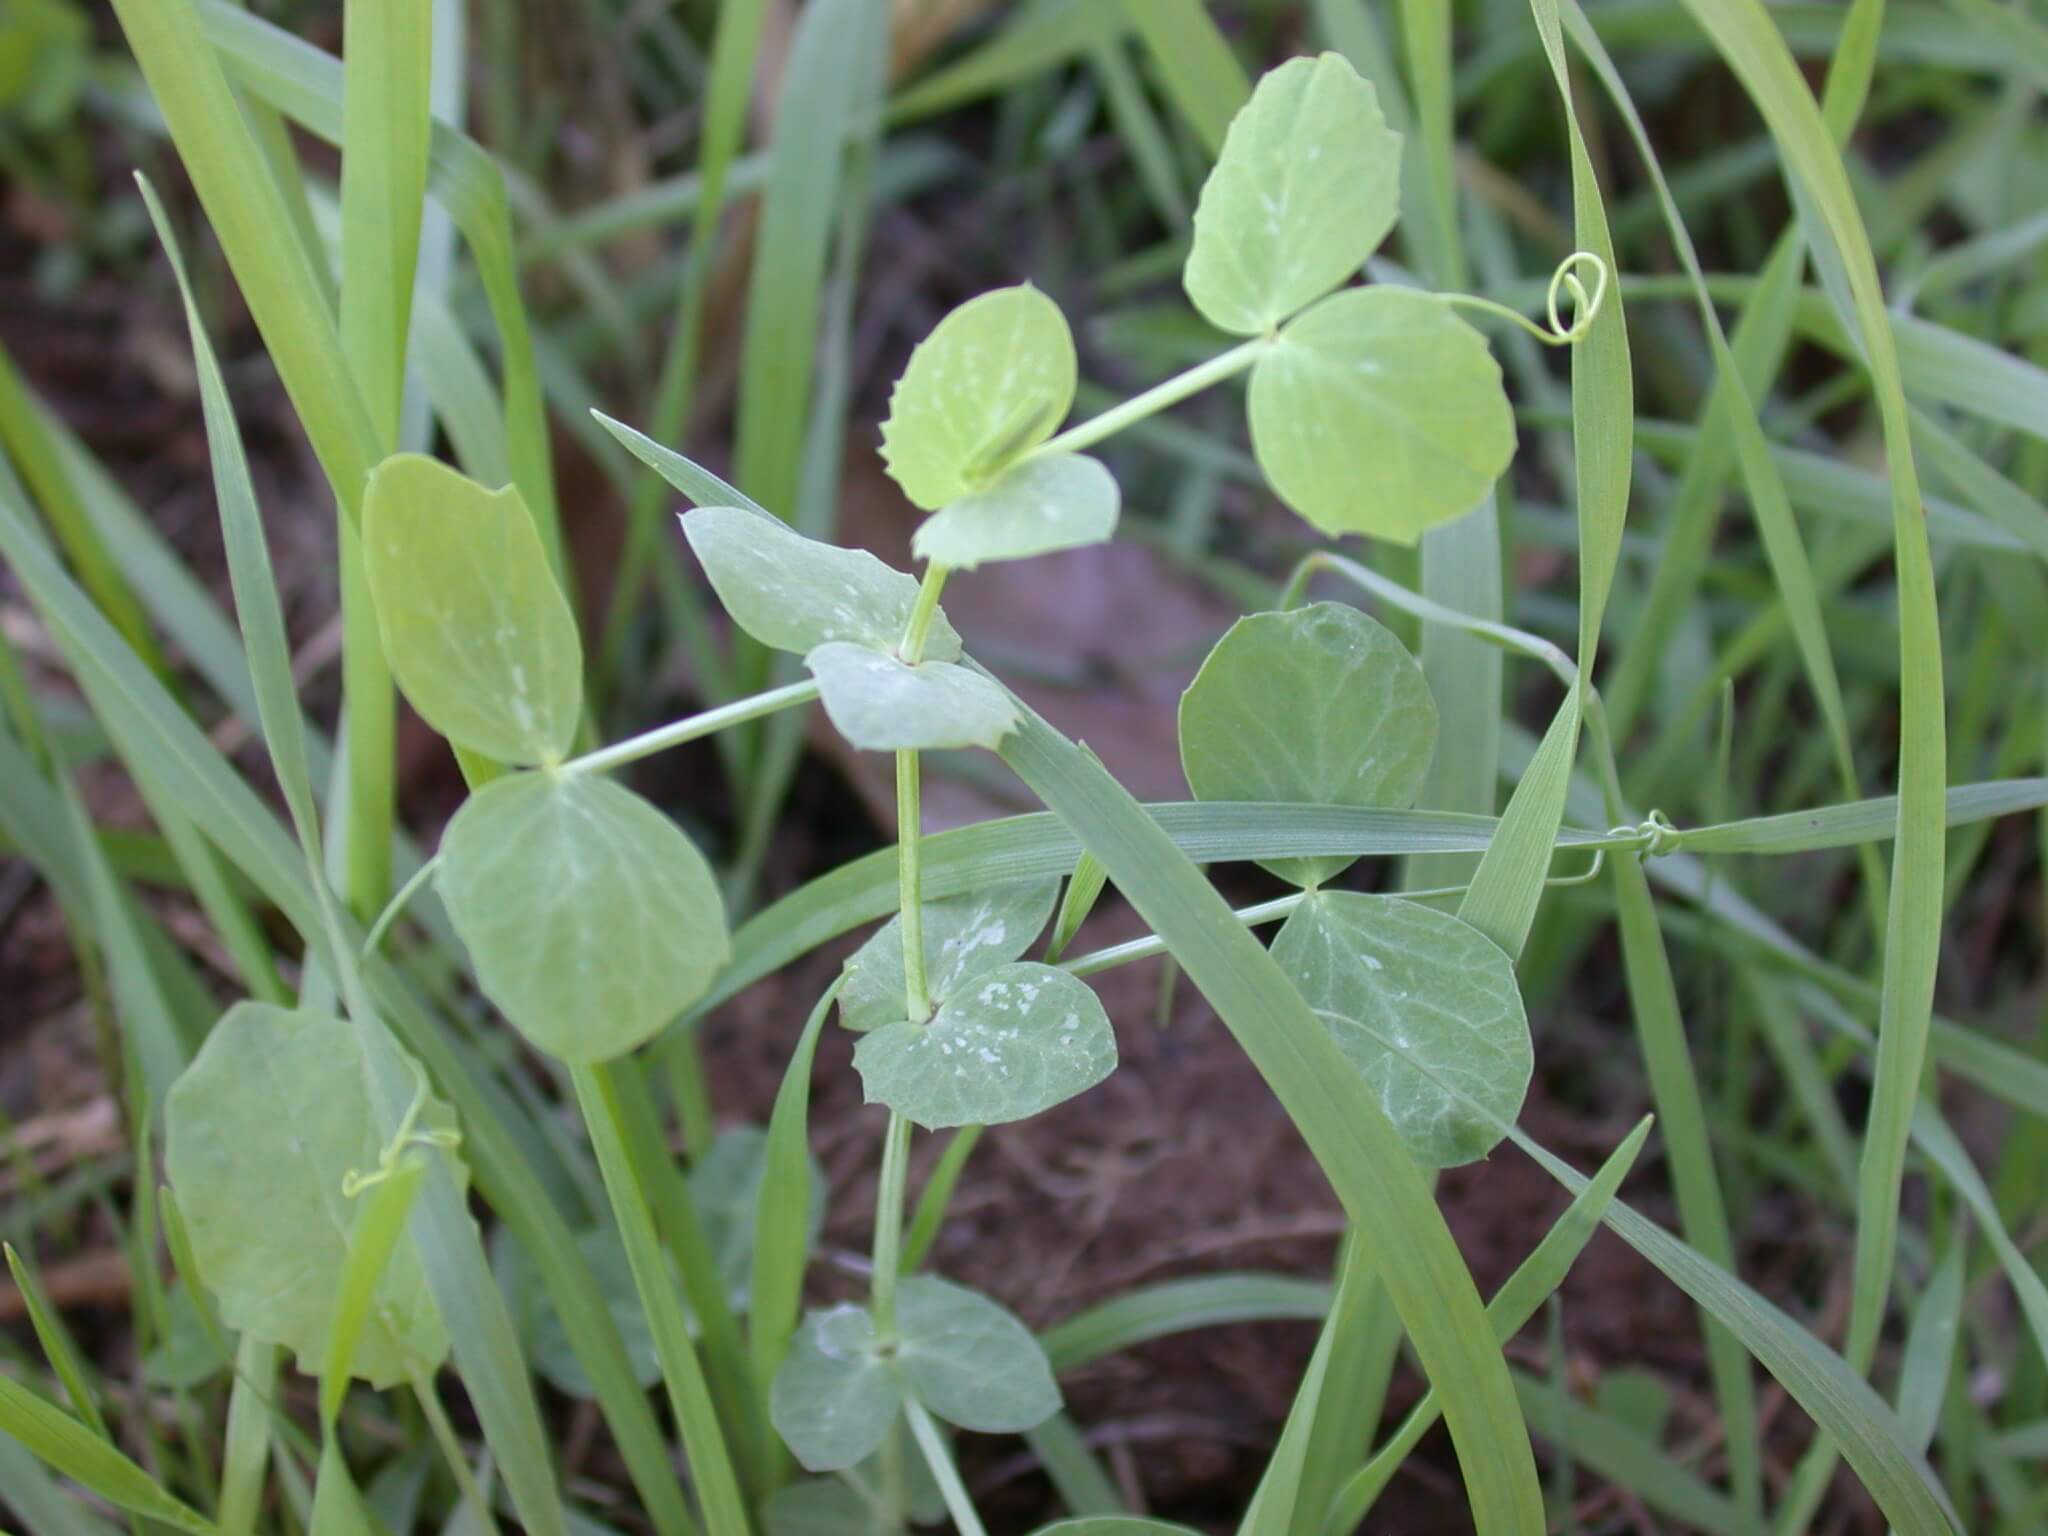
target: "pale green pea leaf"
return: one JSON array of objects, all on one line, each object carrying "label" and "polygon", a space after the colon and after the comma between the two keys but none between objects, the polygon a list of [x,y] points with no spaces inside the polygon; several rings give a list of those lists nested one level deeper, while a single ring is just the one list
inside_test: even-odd
[{"label": "pale green pea leaf", "polygon": [[230,1362],[217,1337],[210,1332],[192,1293],[183,1285],[176,1285],[166,1292],[168,1332],[143,1358],[144,1379],[160,1389],[191,1390],[216,1377]]},{"label": "pale green pea leaf", "polygon": [[1274,940],[1271,952],[1352,1063],[1360,1070],[1409,1151],[1426,1167],[1448,1167],[1486,1155],[1518,1115],[1532,1072],[1532,1050],[1526,1016],[1508,956],[1480,932],[1448,914],[1394,897],[1319,891],[1295,910]]},{"label": "pale green pea leaf", "polygon": [[[958,896],[921,903],[927,994],[940,1003],[953,996],[971,981],[1019,958],[1047,924],[1059,889],[1058,880],[998,882]],[[872,935],[845,964],[846,981],[839,995],[841,1023],[850,1029],[862,1032],[903,1020],[907,1005],[900,914]]]},{"label": "pale green pea leaf", "polygon": [[1332,536],[1352,531],[1411,545],[1428,529],[1462,515],[1481,502],[1513,457],[1516,430],[1498,366],[1483,338],[1439,297],[1411,289],[1380,286],[1337,292],[1289,322],[1254,368],[1248,396],[1253,451],[1278,496],[1316,527]]},{"label": "pale green pea leaf", "polygon": [[989,1433],[1019,1432],[1033,1427],[1059,1410],[1061,1399],[1045,1354],[1033,1335],[1015,1315],[986,1296],[933,1276],[912,1276],[901,1281],[896,1301],[900,1339],[896,1359],[917,1401],[934,1414],[962,1428]]},{"label": "pale green pea leaf", "polygon": [[1086,984],[1065,971],[1033,962],[1015,962],[981,975],[941,1003],[928,1023],[902,1017],[863,1036],[853,1056],[868,1102],[884,1104],[927,1129],[1022,1120],[1080,1094],[1109,1076],[1118,1060],[1114,1033],[1098,998]]},{"label": "pale green pea leaf", "polygon": [[[557,1311],[549,1304],[544,1284],[532,1258],[507,1227],[499,1227],[492,1244],[492,1268],[510,1306],[535,1369],[558,1390],[571,1397],[591,1400],[597,1393]],[[574,1243],[619,1331],[632,1376],[645,1389],[660,1381],[659,1360],[650,1325],[636,1291],[624,1246],[610,1227],[577,1232]]]},{"label": "pale green pea leaf", "polygon": [[[341,1187],[348,1173],[375,1168],[382,1144],[365,1086],[360,1045],[350,1027],[338,1019],[244,1001],[222,1018],[167,1096],[167,1165],[200,1273],[229,1327],[294,1351],[307,1371],[320,1369],[355,1214]],[[409,1366],[433,1370],[448,1352],[448,1337],[430,1295],[416,1249],[409,1237],[400,1242],[381,1278],[354,1359],[354,1373],[381,1389],[408,1378]],[[431,1098],[420,1120],[423,1128],[453,1128],[453,1111]]]},{"label": "pale green pea leaf", "polygon": [[[1435,752],[1438,712],[1420,666],[1388,629],[1349,604],[1319,603],[1306,608],[1252,615],[1238,620],[1211,651],[1180,702],[1178,722],[1183,771],[1197,800],[1406,808],[1421,791]],[[1351,864],[1351,857],[1266,860],[1263,867],[1296,885],[1321,885]]]},{"label": "pale green pea leaf", "polygon": [[1264,333],[1350,278],[1385,237],[1398,215],[1401,138],[1385,124],[1373,87],[1338,54],[1291,60],[1266,74],[1230,126],[1220,155],[1200,194],[1183,282],[1190,299],[1205,318],[1222,330],[1242,335]]},{"label": "pale green pea leaf", "polygon": [[[777,518],[739,508],[706,507],[681,515],[682,528],[727,612],[748,635],[774,649],[802,654],[829,642],[847,642],[877,650],[893,650],[903,638],[918,594],[919,582],[870,554],[803,537]],[[934,615],[925,646],[926,659],[951,662],[961,656],[961,640],[941,612]]]},{"label": "pale green pea leaf", "polygon": [[1011,466],[987,487],[951,502],[924,522],[915,533],[912,548],[919,559],[962,570],[993,562],[1018,559],[1105,542],[1113,536],[1120,512],[1120,492],[1114,479],[1099,461],[1083,454],[1053,454],[1029,457]]},{"label": "pale green pea leaf", "polygon": [[[839,1477],[799,1479],[770,1496],[762,1511],[768,1536],[899,1536],[905,1525]],[[904,1514],[912,1525],[935,1525],[948,1518],[943,1494],[938,1488],[925,1458],[907,1449],[899,1458],[899,1473],[903,1480]],[[853,1478],[871,1488],[883,1487],[886,1473],[882,1463],[887,1451],[879,1451],[852,1470]]]},{"label": "pale green pea leaf", "polygon": [[940,508],[982,488],[1013,460],[1049,437],[1070,411],[1077,384],[1077,364],[1071,333],[1057,304],[1027,283],[982,294],[948,314],[914,352],[892,394],[890,412],[882,427],[882,455],[889,471],[912,502],[930,511]]},{"label": "pale green pea leaf", "polygon": [[1039,1528],[1032,1536],[1196,1536],[1192,1528],[1175,1523],[1137,1516],[1092,1516],[1056,1521]]},{"label": "pale green pea leaf", "polygon": [[363,553],[384,647],[399,685],[423,718],[450,741],[492,760],[516,764],[559,761],[572,745],[582,704],[581,646],[574,618],[551,568],[537,528],[516,486],[489,491],[446,465],[416,453],[387,458],[370,477],[364,500]]},{"label": "pale green pea leaf", "polygon": [[[770,1420],[801,1464],[812,1472],[843,1470],[864,1460],[880,1447],[901,1407],[904,1385],[882,1352],[870,1314],[857,1304],[846,1303],[808,1313],[794,1336],[787,1357],[777,1373],[770,1396]],[[912,1282],[905,1282],[900,1293],[907,1293]]]},{"label": "pale green pea leaf", "polygon": [[773,1493],[762,1508],[762,1520],[768,1536],[895,1536],[902,1527],[885,1518],[880,1505],[867,1499],[839,1477],[799,1479]]},{"label": "pale green pea leaf", "polygon": [[951,662],[928,660],[912,666],[894,656],[854,643],[830,642],[810,650],[804,661],[818,682],[825,712],[841,735],[856,748],[886,751],[956,749],[977,746],[995,749],[1018,720],[1015,706],[1000,685]]},{"label": "pale green pea leaf", "polygon": [[722,900],[705,859],[672,821],[639,796],[597,775],[539,773],[501,777],[474,794],[451,821],[442,839],[438,883],[451,920],[471,954],[482,991],[533,1045],[565,1061],[588,1064],[618,1056],[647,1041],[702,995],[730,952]]},{"label": "pale green pea leaf", "polygon": [[[755,1228],[760,1190],[767,1166],[768,1132],[759,1126],[741,1125],[719,1133],[689,1174],[690,1190],[731,1303],[736,1310],[745,1309],[751,1300]],[[806,1249],[814,1245],[823,1225],[826,1187],[823,1171],[806,1151],[809,1167]]]}]

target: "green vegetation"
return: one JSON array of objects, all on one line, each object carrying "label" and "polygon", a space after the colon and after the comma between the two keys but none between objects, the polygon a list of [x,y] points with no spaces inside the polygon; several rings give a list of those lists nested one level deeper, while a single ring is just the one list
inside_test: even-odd
[{"label": "green vegetation", "polygon": [[[51,894],[98,1016],[125,1140],[110,1170],[53,1186],[10,1134],[9,1260],[30,1332],[0,1382],[0,1505],[27,1536],[523,1529],[533,1536],[893,1536],[922,1524],[985,1533],[967,1433],[1025,1437],[1062,1536],[1163,1536],[1063,1404],[1061,1376],[1139,1342],[1231,1322],[1312,1320],[1315,1349],[1236,1518],[1241,1536],[1347,1536],[1445,1423],[1459,1515],[1476,1530],[2035,1531],[2048,1516],[2048,1306],[2039,1193],[2048,1082],[2039,1009],[2048,817],[2048,257],[2048,29],[2002,0],[1765,7],[1757,0],[1245,3],[1055,0],[941,16],[871,0],[583,7],[648,120],[690,125],[676,176],[558,213],[552,133],[594,108],[574,90],[523,97],[524,8],[346,0],[336,56],[227,0],[114,0],[133,74],[56,0],[0,20],[0,154],[41,157],[100,112],[162,139],[137,185],[188,323],[232,611],[11,365],[0,369],[0,839]],[[1111,1015],[1093,977],[1160,957],[1231,1035],[1314,1159],[1347,1220],[1330,1283],[1252,1271],[1154,1282],[1035,1332],[1001,1301],[928,1271],[981,1134],[1086,1098],[1150,1019]],[[1125,540],[1231,603],[1178,706],[1186,801],[1142,805],[1044,703],[1033,658],[981,639],[952,575],[1092,549]],[[340,712],[309,708],[251,448],[215,347],[232,283],[331,494]],[[1031,270],[953,272],[885,402],[864,384],[860,318],[895,273],[885,225],[910,200],[1073,197],[1080,255]],[[1699,1324],[1693,1439],[1666,1435],[1671,1386],[1629,1367],[1582,1391],[1560,1350],[1559,1288],[1603,1228],[1684,1294]],[[772,872],[808,728],[893,768],[895,844],[790,885]],[[1436,1173],[1489,1158],[1538,1168],[1569,1200],[1489,1299],[1448,1220]],[[811,1090],[821,1036],[843,1026],[879,1165],[867,1264],[820,1251],[825,1214],[855,1207],[814,1162]],[[719,1008],[774,977],[782,1084],[766,1125],[719,1128],[701,1038]],[[82,1345],[39,1273],[84,1215],[119,1233],[138,1366]],[[413,842],[398,763],[401,699],[459,766],[465,796],[428,847]],[[564,440],[630,511],[609,595],[587,601]],[[916,518],[906,571],[855,545],[839,514],[870,447]],[[932,776],[1022,787],[1037,809],[927,833]],[[721,782],[681,807],[625,783],[637,764],[696,741]],[[1617,1057],[1572,1083],[1550,1066],[1605,1011],[1633,1028]],[[725,311],[739,324],[729,453],[703,408]],[[95,821],[106,766],[139,795],[149,832]],[[570,1436],[617,1448],[609,1482],[564,1474]],[[1120,901],[1141,936],[1084,949],[1084,923]],[[646,723],[678,658],[699,708]],[[1793,1221],[1812,1275],[1755,1261]],[[1740,134],[1702,149],[1684,119],[1696,100]],[[1152,593],[1116,593],[1134,658]],[[912,1204],[915,1138],[948,1133]]]}]

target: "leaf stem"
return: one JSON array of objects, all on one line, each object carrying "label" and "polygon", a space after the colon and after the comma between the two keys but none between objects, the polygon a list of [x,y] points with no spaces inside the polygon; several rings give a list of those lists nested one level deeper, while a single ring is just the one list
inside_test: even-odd
[{"label": "leaf stem", "polygon": [[1415,617],[1485,640],[1507,651],[1540,662],[1568,688],[1578,684],[1578,667],[1560,647],[1540,636],[1505,624],[1481,619],[1429,599],[1355,561],[1332,552],[1318,550],[1302,558],[1283,587],[1279,603],[1282,610],[1299,605],[1314,574],[1324,570],[1339,575]]},{"label": "leaf stem", "polygon": [[950,574],[950,567],[935,562],[927,566],[900,647],[901,659],[914,666],[921,661],[933,619],[937,610],[939,597]]},{"label": "leaf stem", "polygon": [[912,1431],[940,1490],[959,1536],[986,1536],[984,1528],[935,1423],[925,1409],[913,1398],[905,1398],[905,1409]]},{"label": "leaf stem", "polygon": [[363,942],[361,953],[366,961],[374,954],[387,932],[421,888],[431,879],[438,866],[438,854],[424,861],[391,898],[377,917]]},{"label": "leaf stem", "polygon": [[903,1115],[892,1110],[884,1142],[878,1186],[873,1248],[870,1312],[878,1335],[885,1338],[894,1334],[896,1284],[901,1264],[903,1213],[906,1195],[911,1122]]},{"label": "leaf stem", "polygon": [[815,699],[819,689],[815,681],[806,679],[689,716],[562,763],[558,771],[564,774],[610,771],[669,748]]},{"label": "leaf stem", "polygon": [[1053,437],[1033,451],[1033,456],[1079,451],[1100,442],[1121,431],[1251,367],[1272,347],[1272,339],[1262,336],[1251,339]]}]

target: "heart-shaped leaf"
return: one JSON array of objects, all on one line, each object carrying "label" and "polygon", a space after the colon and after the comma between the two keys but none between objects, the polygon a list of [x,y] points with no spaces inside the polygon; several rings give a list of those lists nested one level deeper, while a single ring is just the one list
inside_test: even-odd
[{"label": "heart-shaped leaf", "polygon": [[960,569],[1101,543],[1114,535],[1120,508],[1120,494],[1115,480],[1099,461],[1081,454],[1053,454],[1029,457],[1013,465],[986,488],[952,502],[924,522],[914,535],[913,550],[919,559]]},{"label": "heart-shaped leaf", "polygon": [[1019,1432],[1033,1428],[1059,1410],[1061,1398],[1048,1361],[1037,1339],[1014,1314],[985,1295],[937,1277],[919,1274],[900,1281],[897,1299],[899,1341],[896,1358],[918,1403],[957,1427],[987,1433]]},{"label": "heart-shaped leaf", "polygon": [[581,648],[574,618],[549,563],[531,515],[515,486],[491,492],[440,462],[414,453],[386,458],[368,481],[363,507],[362,538],[366,572],[387,657],[399,686],[420,715],[450,741],[492,760],[521,765],[560,761],[573,743],[582,701]]},{"label": "heart-shaped leaf", "polygon": [[[971,979],[988,974],[1022,955],[1045,927],[1060,889],[1058,880],[1001,883],[958,896],[921,904],[927,992],[936,1001],[959,993]],[[901,917],[894,917],[866,941],[845,964],[846,980],[839,997],[840,1019],[846,1028],[863,1032],[905,1019],[906,1000]]]},{"label": "heart-shaped leaf", "polygon": [[[827,642],[846,642],[876,650],[893,651],[902,640],[918,594],[919,582],[868,553],[803,537],[778,519],[741,508],[706,507],[681,515],[682,528],[727,612],[745,633],[769,647],[802,655]],[[923,652],[927,659],[952,662],[962,653],[959,637],[941,612],[934,615]]]},{"label": "heart-shaped leaf", "polygon": [[473,795],[450,822],[441,843],[439,885],[453,925],[472,955],[481,989],[533,1045],[567,1062],[592,1063],[628,1052],[664,1028],[705,991],[730,952],[722,901],[707,862],[674,823],[639,796],[594,774],[541,772],[501,777]]},{"label": "heart-shaped leaf", "polygon": [[771,1421],[800,1463],[813,1473],[840,1470],[859,1464],[881,1446],[903,1402],[903,1382],[882,1346],[867,1309],[855,1304],[845,1303],[806,1314],[771,1387],[770,1408]]},{"label": "heart-shaped leaf", "polygon": [[883,1504],[855,1491],[856,1487],[871,1489],[887,1486],[885,1479],[900,1476],[902,1487],[902,1514],[912,1525],[936,1525],[948,1517],[944,1498],[924,1457],[911,1449],[899,1448],[891,1468],[889,1450],[886,1446],[850,1470],[849,1477],[800,1478],[772,1494],[761,1511],[768,1536],[902,1536],[904,1520]]},{"label": "heart-shaped leaf", "polygon": [[1027,1118],[1092,1088],[1112,1072],[1118,1060],[1114,1032],[1097,996],[1085,983],[1063,970],[1032,962],[1011,962],[978,977],[941,1002],[929,1021],[899,1020],[870,1031],[857,1045],[854,1058],[868,1102],[882,1103],[929,1130],[971,1124],[1000,1124]]},{"label": "heart-shaped leaf", "polygon": [[824,710],[841,736],[857,748],[882,751],[955,749],[980,746],[993,750],[1018,722],[1017,708],[998,683],[951,662],[928,660],[913,666],[890,654],[852,643],[834,642],[815,647],[804,661],[817,680]]},{"label": "heart-shaped leaf", "polygon": [[[1179,733],[1184,773],[1197,800],[1293,802],[1336,806],[1406,808],[1423,786],[1436,747],[1437,709],[1420,667],[1389,630],[1349,604],[1320,603],[1301,609],[1252,615],[1238,620],[1212,650],[1180,702]],[[1353,862],[1347,856],[1263,861],[1265,868],[1296,885],[1319,885]]]},{"label": "heart-shaped leaf", "polygon": [[[351,1026],[336,1018],[244,1001],[221,1018],[167,1096],[167,1167],[202,1280],[230,1328],[294,1351],[308,1372],[322,1368],[356,1209],[342,1189],[348,1174],[375,1169],[383,1143],[367,1094],[360,1046]],[[380,1389],[405,1380],[412,1371],[437,1369],[449,1345],[412,1240],[401,1236],[380,1279],[352,1361],[356,1374]],[[456,1118],[444,1103],[429,1098],[420,1118],[421,1129],[453,1129]]]},{"label": "heart-shaped leaf", "polygon": [[882,428],[882,454],[890,473],[914,504],[933,511],[989,485],[1010,462],[1049,437],[1070,411],[1077,384],[1077,361],[1069,327],[1057,305],[1029,284],[987,292],[952,311],[915,350],[892,395],[890,413]]},{"label": "heart-shaped leaf", "polygon": [[860,1495],[849,1482],[833,1476],[794,1480],[771,1495],[762,1507],[761,1518],[768,1536],[896,1536],[902,1527],[887,1517],[879,1504]]},{"label": "heart-shaped leaf", "polygon": [[1262,334],[1347,280],[1384,239],[1399,213],[1400,136],[1387,128],[1372,87],[1341,56],[1329,52],[1316,59],[1293,59],[1266,74],[1228,129],[1221,153],[1200,193],[1183,283],[1195,307],[1218,328],[1241,335]]},{"label": "heart-shaped leaf", "polygon": [[1465,514],[1484,499],[1513,456],[1516,430],[1499,369],[1483,338],[1437,296],[1409,289],[1380,286],[1335,293],[1289,322],[1253,369],[1249,393],[1250,426],[1256,458],[1274,489],[1293,509],[1328,535],[1356,532],[1412,545],[1427,529]]},{"label": "heart-shaped leaf", "polygon": [[1484,1156],[1517,1117],[1533,1071],[1528,1023],[1509,957],[1484,934],[1453,916],[1395,897],[1325,891],[1311,894],[1283,925],[1272,946],[1273,955],[1329,1029],[1344,1054],[1358,1067],[1413,1156],[1426,1167],[1447,1167]]},{"label": "heart-shaped leaf", "polygon": [[893,1338],[879,1334],[867,1309],[849,1302],[807,1313],[771,1388],[769,1413],[776,1428],[807,1471],[840,1471],[864,1460],[882,1446],[907,1393],[933,1414],[962,1428],[997,1434],[1033,1428],[1059,1409],[1061,1397],[1039,1342],[1016,1316],[986,1296],[935,1277],[914,1274],[899,1281],[896,1296],[896,1328]]}]

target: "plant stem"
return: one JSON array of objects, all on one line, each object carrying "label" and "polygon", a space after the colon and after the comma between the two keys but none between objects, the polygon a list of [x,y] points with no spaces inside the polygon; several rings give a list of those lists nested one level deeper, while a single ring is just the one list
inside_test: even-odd
[{"label": "plant stem", "polygon": [[[896,753],[899,866],[899,898],[907,1015],[914,1023],[924,1023],[933,1011],[927,988],[921,905],[921,819],[919,753],[911,750]],[[885,1138],[878,1191],[874,1239],[871,1314],[879,1335],[893,1334],[895,1289],[901,1258],[903,1211],[906,1193],[910,1121],[892,1110]],[[927,567],[899,649],[901,659],[914,667],[921,659],[949,569],[934,562]]]},{"label": "plant stem", "polygon": [[806,680],[756,694],[661,726],[564,763],[559,771],[566,774],[609,771],[666,749],[781,710],[809,702],[819,694],[815,680]]},{"label": "plant stem", "polygon": [[928,1412],[913,1398],[905,1398],[905,1409],[911,1428],[943,1497],[959,1536],[987,1536],[971,1499],[953,1463],[943,1439]]},{"label": "plant stem", "polygon": [[[921,905],[921,824],[919,756],[916,751],[899,751],[896,756],[899,868],[899,901],[908,1018],[922,1024],[931,1014],[931,1002],[927,991]],[[949,570],[935,562],[927,568],[898,650],[902,660],[913,667],[920,662]]]},{"label": "plant stem", "polygon": [[895,1289],[900,1266],[903,1215],[906,1193],[911,1122],[892,1110],[886,1134],[878,1186],[871,1284],[871,1313],[878,1336],[891,1336],[895,1327]]},{"label": "plant stem", "polygon": [[920,760],[915,750],[896,753],[896,782],[899,831],[899,901],[907,1016],[913,1023],[923,1023],[931,1016],[932,1006],[927,987],[921,904]]},{"label": "plant stem", "polygon": [[1121,431],[1251,367],[1273,344],[1268,337],[1258,337],[1236,346],[1050,439],[1032,452],[1033,456],[1081,450],[1100,442]]},{"label": "plant stem", "polygon": [[457,1436],[439,1401],[430,1378],[424,1372],[416,1371],[411,1375],[415,1395],[464,1501],[468,1504],[483,1531],[490,1536],[497,1536],[498,1529],[486,1495],[478,1483]]}]

